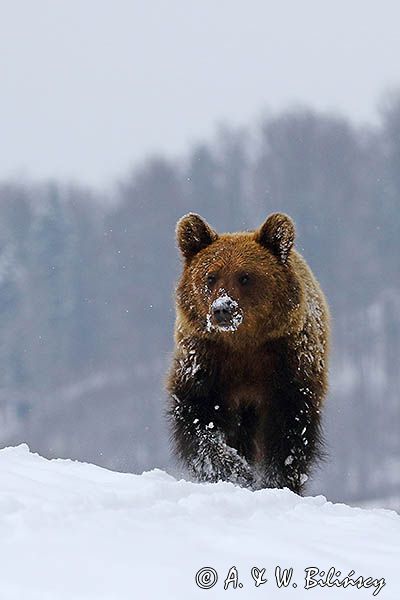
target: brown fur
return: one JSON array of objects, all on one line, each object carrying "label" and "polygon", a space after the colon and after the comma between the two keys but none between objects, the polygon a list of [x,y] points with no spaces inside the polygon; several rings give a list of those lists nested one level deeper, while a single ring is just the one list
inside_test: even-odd
[{"label": "brown fur", "polygon": [[[323,293],[305,260],[293,248],[295,229],[291,218],[276,212],[255,232],[218,234],[198,215],[190,214],[180,220],[177,227],[177,238],[184,260],[183,272],[178,285],[176,298],[175,357],[168,384],[171,400],[170,411],[173,427],[173,436],[177,452],[199,479],[215,481],[219,478],[232,480],[251,487],[284,486],[300,491],[313,459],[317,457],[320,444],[319,417],[321,405],[327,390],[327,360],[329,336],[329,313]],[[242,320],[234,331],[222,331],[213,320],[212,303],[224,293],[236,302]],[[224,469],[224,451],[228,467]],[[197,427],[187,421],[193,418]],[[207,418],[213,424],[208,429]]]}]

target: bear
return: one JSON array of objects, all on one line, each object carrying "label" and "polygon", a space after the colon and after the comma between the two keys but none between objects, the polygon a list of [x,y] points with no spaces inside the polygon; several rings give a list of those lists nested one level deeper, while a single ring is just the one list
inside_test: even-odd
[{"label": "bear", "polygon": [[321,412],[327,391],[330,318],[327,302],[317,280],[305,260],[294,247],[295,227],[290,217],[283,213],[272,213],[257,230],[219,234],[199,215],[190,212],[178,221],[176,230],[177,242],[183,261],[183,270],[176,289],[175,351],[167,382],[169,400],[167,412],[171,427],[171,438],[175,453],[194,479],[200,482],[228,481],[253,490],[285,487],[301,495],[314,464],[324,456],[321,422]]}]

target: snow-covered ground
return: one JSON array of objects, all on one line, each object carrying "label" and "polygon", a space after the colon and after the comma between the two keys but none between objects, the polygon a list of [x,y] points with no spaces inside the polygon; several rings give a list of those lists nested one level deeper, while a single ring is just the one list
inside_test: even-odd
[{"label": "snow-covered ground", "polygon": [[[364,510],[327,502],[323,497],[301,498],[286,490],[268,490],[251,492],[226,483],[202,484],[179,481],[159,470],[137,475],[115,473],[92,465],[63,460],[47,460],[29,452],[27,445],[0,450],[0,600],[121,600],[221,598],[233,594],[238,598],[332,598],[373,598],[373,593],[384,600],[399,600],[400,593],[400,516],[393,512],[381,510]],[[326,572],[332,567],[342,574],[334,578],[339,582],[352,571],[351,579],[363,578],[363,588],[318,586],[305,589],[306,568],[314,567]],[[213,568],[219,577],[213,589],[201,589],[195,582],[196,573],[205,567]],[[274,571],[278,565],[282,569],[294,568],[288,588],[278,588]],[[214,572],[201,571],[197,579],[204,585],[216,578]],[[322,578],[309,572],[309,586]],[[223,586],[229,572],[231,582],[226,592]]]}]

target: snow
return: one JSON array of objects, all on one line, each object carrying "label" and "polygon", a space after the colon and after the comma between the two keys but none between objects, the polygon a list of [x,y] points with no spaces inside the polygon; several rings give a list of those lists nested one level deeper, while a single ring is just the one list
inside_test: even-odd
[{"label": "snow", "polygon": [[[0,450],[0,600],[100,600],[225,598],[224,582],[228,577],[230,590],[238,580],[242,586],[227,592],[245,600],[249,598],[358,598],[380,598],[398,600],[400,593],[398,570],[400,551],[400,517],[394,512],[382,510],[365,510],[327,502],[322,496],[301,498],[286,490],[265,490],[254,492],[226,483],[198,484],[175,478],[159,470],[137,475],[116,473],[93,465],[64,460],[48,460],[30,452],[26,445]],[[319,587],[304,590],[306,569],[312,568],[341,570],[338,582],[348,575],[365,587]],[[275,568],[294,569],[290,587],[278,589],[275,578]],[[206,582],[213,578],[212,572],[200,571],[205,567],[212,567],[218,575],[216,586],[209,590],[200,589],[194,581]]]}]

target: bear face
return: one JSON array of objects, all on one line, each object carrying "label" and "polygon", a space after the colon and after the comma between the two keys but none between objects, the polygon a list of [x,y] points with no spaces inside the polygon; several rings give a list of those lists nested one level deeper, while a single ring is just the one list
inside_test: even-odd
[{"label": "bear face", "polygon": [[177,239],[184,261],[183,273],[177,289],[178,313],[178,333],[180,323],[186,332],[214,338],[232,345],[250,344],[255,345],[284,335],[289,331],[301,329],[305,316],[303,287],[295,264],[299,259],[297,254],[292,248],[295,237],[294,225],[290,218],[284,214],[276,213],[269,217],[257,231],[219,235],[198,215],[190,214],[183,217],[177,224]]}]

